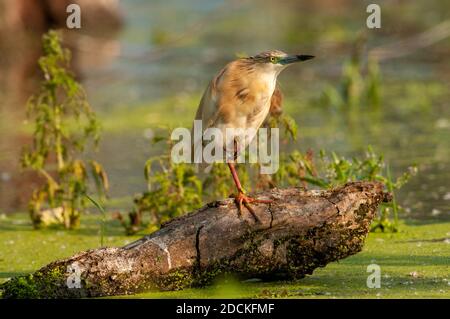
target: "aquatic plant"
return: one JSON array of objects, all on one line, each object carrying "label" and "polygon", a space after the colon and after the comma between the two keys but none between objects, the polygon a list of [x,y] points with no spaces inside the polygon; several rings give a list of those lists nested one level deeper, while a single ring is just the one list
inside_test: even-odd
[{"label": "aquatic plant", "polygon": [[95,184],[97,192],[100,196],[104,195],[108,188],[108,179],[106,173],[101,164],[93,160],[86,161],[80,158],[89,140],[98,145],[100,125],[86,98],[86,93],[70,71],[70,52],[62,47],[58,33],[50,30],[43,38],[43,55],[38,62],[43,74],[43,79],[38,93],[30,98],[27,104],[27,113],[34,126],[32,143],[23,150],[21,161],[23,167],[35,171],[44,178],[43,185],[34,191],[29,202],[29,211],[34,227],[46,226],[53,223],[61,224],[68,228],[73,228],[78,226],[81,214],[86,205],[86,198],[84,194],[88,192],[89,172]]},{"label": "aquatic plant", "polygon": [[372,109],[376,109],[381,105],[382,89],[382,84],[378,61],[373,57],[368,57],[367,62],[363,58],[363,50],[366,40],[365,35],[360,35],[353,44],[352,53],[348,59],[344,61],[340,78],[337,85],[333,85],[329,84],[325,86],[319,99],[317,104],[327,107],[333,107],[343,111],[348,111],[355,110],[359,108],[368,107]]}]

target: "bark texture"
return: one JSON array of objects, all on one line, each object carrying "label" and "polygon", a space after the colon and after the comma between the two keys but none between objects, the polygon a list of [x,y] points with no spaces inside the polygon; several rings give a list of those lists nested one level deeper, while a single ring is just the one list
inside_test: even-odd
[{"label": "bark texture", "polygon": [[375,182],[353,182],[329,191],[306,191],[298,188],[274,189],[257,194],[256,198],[273,200],[272,204],[254,204],[258,222],[246,209],[240,216],[232,199],[228,199],[211,203],[196,211],[170,221],[157,231],[122,248],[103,248],[82,252],[66,259],[56,261],[27,276],[14,278],[2,286],[3,297],[68,298],[129,294],[151,289],[162,289],[171,290],[208,284],[217,274],[232,273],[243,278],[259,278],[270,279],[285,278],[296,279],[312,273],[314,269],[359,252],[369,231],[369,226],[381,202],[390,200],[391,196],[383,191],[383,184]]}]

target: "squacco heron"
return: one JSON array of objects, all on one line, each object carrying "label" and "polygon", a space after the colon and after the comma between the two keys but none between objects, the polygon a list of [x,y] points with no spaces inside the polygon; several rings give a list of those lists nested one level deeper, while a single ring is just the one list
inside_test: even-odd
[{"label": "squacco heron", "polygon": [[[245,58],[240,58],[229,63],[211,80],[203,95],[198,108],[195,119],[201,121],[203,133],[207,128],[218,128],[225,135],[226,128],[241,129],[251,128],[256,131],[263,123],[270,110],[279,107],[281,95],[277,86],[277,78],[281,71],[293,63],[309,60],[315,56],[308,55],[290,55],[278,50],[273,50],[261,53],[257,55]],[[271,202],[270,201],[254,199],[246,195],[242,186],[235,168],[235,164],[238,153],[237,140],[233,141],[234,147],[228,148],[224,139],[223,146],[225,150],[233,149],[233,154],[226,154],[226,160],[228,165],[238,193],[233,195],[240,214],[244,205],[257,220],[254,210],[249,203]],[[247,136],[241,140],[239,150],[246,147],[255,136]],[[194,149],[198,143],[204,143],[203,137],[193,142]]]}]

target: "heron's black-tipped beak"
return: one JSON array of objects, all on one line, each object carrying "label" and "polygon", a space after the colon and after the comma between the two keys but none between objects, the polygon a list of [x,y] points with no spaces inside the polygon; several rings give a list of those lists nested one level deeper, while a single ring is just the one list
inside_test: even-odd
[{"label": "heron's black-tipped beak", "polygon": [[285,65],[297,62],[305,61],[311,59],[315,57],[311,55],[292,55],[281,59],[279,62],[281,64]]}]

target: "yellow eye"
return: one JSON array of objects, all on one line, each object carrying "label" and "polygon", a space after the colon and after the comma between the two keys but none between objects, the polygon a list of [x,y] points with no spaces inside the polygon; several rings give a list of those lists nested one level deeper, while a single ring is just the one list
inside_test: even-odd
[{"label": "yellow eye", "polygon": [[277,60],[275,57],[271,56],[270,58],[270,62],[275,63],[276,63],[276,59]]}]

